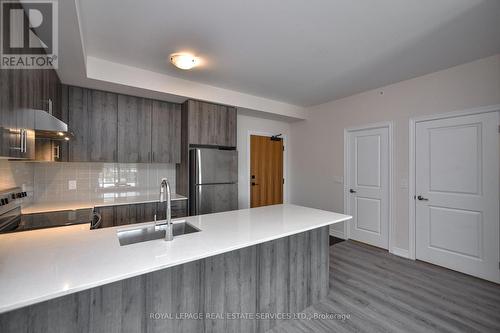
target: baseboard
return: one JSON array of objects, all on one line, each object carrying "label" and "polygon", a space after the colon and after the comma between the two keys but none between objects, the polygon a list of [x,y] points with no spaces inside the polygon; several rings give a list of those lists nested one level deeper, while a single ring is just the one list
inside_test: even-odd
[{"label": "baseboard", "polygon": [[344,232],[340,230],[330,229],[330,233],[328,233],[332,236],[342,239],[346,239]]},{"label": "baseboard", "polygon": [[393,247],[391,253],[395,255],[409,259],[410,257],[409,252],[408,250],[395,247]]}]

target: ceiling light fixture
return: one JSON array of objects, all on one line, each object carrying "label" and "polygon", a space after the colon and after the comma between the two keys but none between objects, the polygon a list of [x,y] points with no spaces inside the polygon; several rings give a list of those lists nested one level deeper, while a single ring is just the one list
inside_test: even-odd
[{"label": "ceiling light fixture", "polygon": [[189,54],[181,53],[183,54],[172,54],[170,57],[170,62],[175,66],[181,69],[186,70],[192,69],[194,67],[198,65],[200,61],[199,58]]}]

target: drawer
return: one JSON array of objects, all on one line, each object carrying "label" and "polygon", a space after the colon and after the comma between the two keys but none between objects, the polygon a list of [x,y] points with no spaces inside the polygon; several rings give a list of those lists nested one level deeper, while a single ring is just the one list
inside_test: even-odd
[{"label": "drawer", "polygon": [[[177,218],[186,217],[187,215],[187,200],[176,200],[171,202],[171,217],[173,218]],[[158,203],[157,216],[158,219],[165,219],[166,217],[166,203]]]},{"label": "drawer", "polygon": [[[144,203],[142,204],[120,205],[113,206],[99,207],[94,208],[94,211],[100,214],[102,220],[100,224],[101,228],[148,222],[150,222],[154,220],[155,213],[158,221],[166,218],[166,203]],[[187,216],[187,200],[176,200],[171,202],[171,214],[172,218],[179,218]]]}]

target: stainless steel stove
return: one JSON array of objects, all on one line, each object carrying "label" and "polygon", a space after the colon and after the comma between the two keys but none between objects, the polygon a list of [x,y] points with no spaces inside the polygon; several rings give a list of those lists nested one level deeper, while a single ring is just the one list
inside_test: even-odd
[{"label": "stainless steel stove", "polygon": [[0,233],[15,232],[63,226],[78,224],[90,223],[92,219],[92,209],[68,210],[29,214],[23,214],[21,209],[23,198],[27,197],[27,193],[18,188],[0,191]]}]

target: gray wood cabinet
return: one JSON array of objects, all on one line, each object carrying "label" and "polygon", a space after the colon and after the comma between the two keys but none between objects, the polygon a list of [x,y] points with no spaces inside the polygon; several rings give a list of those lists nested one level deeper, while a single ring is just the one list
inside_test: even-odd
[{"label": "gray wood cabinet", "polygon": [[74,136],[68,144],[68,161],[75,162],[82,162],[89,161],[88,147],[90,143],[90,125],[88,109],[88,97],[90,90],[83,88],[69,86],[66,92],[68,96],[67,100],[68,120],[69,126]]},{"label": "gray wood cabinet", "polygon": [[[1,69],[2,74],[1,79],[1,92],[0,103],[2,108],[0,109],[1,119],[1,152],[4,157],[27,159],[34,159],[35,155],[34,136],[33,130],[34,126],[33,98],[34,94],[32,83],[32,70],[19,69],[15,70],[9,70]],[[21,146],[25,147],[26,149],[21,150]]]},{"label": "gray wood cabinet", "polygon": [[181,159],[181,106],[182,105],[158,101],[152,101],[152,123],[151,132],[152,138],[151,142],[152,144],[151,149],[152,153],[151,157],[151,161],[155,163],[180,163]]},{"label": "gray wood cabinet", "polygon": [[148,99],[124,95],[118,95],[118,162],[124,163],[135,162],[150,162],[152,158],[151,153],[151,132],[152,122],[151,124],[152,101]]},{"label": "gray wood cabinet", "polygon": [[[181,106],[178,104],[119,94],[70,86],[62,86],[62,100],[67,106],[67,121],[75,136],[68,144],[68,161],[77,161],[135,163],[180,163],[181,135]],[[62,117],[65,117],[63,106]]]},{"label": "gray wood cabinet", "polygon": [[[103,285],[0,314],[0,326],[3,332],[103,332],[243,332],[266,332],[287,318],[271,317],[257,319],[243,316],[236,318],[202,316],[206,314],[296,314],[327,296],[329,284],[329,259],[328,226],[251,246]],[[203,314],[197,319],[183,319],[175,316],[182,314]],[[171,314],[174,318],[150,316]],[[336,312],[336,308],[321,309],[327,312]],[[320,327],[324,332],[329,328]]]},{"label": "gray wood cabinet", "polygon": [[[101,228],[125,225],[139,223],[154,221],[154,216],[157,215],[157,219],[161,220],[166,218],[166,204],[154,202],[152,203],[145,203],[126,205],[120,205],[100,207],[94,208],[94,212],[100,213],[102,219]],[[172,218],[179,218],[187,216],[187,204],[186,200],[176,200],[172,202],[171,212]]]},{"label": "gray wood cabinet", "polygon": [[69,126],[74,135],[68,145],[68,161],[75,162],[116,162],[117,140],[116,141],[117,130],[117,99],[115,94],[94,90],[71,86],[67,88],[68,120]]},{"label": "gray wood cabinet", "polygon": [[89,100],[87,105],[89,109],[88,113],[89,131],[88,150],[89,156],[89,160],[93,162],[117,161],[117,118],[118,102],[116,94],[112,93],[95,90],[91,90],[88,96]]},{"label": "gray wood cabinet", "polygon": [[[41,145],[35,145],[35,134],[32,130],[34,126],[34,113],[33,109],[40,110],[51,111],[54,116],[62,120],[61,101],[61,96],[60,91],[61,85],[56,72],[50,69],[22,69],[10,70],[2,69],[0,72],[1,81],[0,96],[0,127],[3,127],[0,143],[2,156],[8,156],[14,158],[37,159],[41,156],[44,156],[43,161],[50,151],[45,148],[51,146],[50,140],[44,140]],[[16,135],[13,131],[7,131],[6,128],[15,129],[26,129],[25,134],[29,140],[26,142],[27,151],[23,153],[17,149],[20,145],[20,135]]]},{"label": "gray wood cabinet", "polygon": [[229,147],[236,147],[236,117],[237,115],[236,108],[228,106],[220,105],[200,101],[188,100],[187,105],[188,119],[187,117],[189,135],[188,136],[189,144],[200,145],[207,145]]}]

